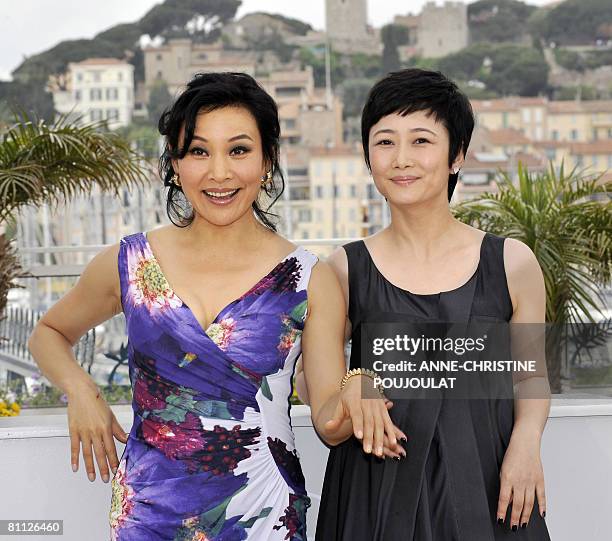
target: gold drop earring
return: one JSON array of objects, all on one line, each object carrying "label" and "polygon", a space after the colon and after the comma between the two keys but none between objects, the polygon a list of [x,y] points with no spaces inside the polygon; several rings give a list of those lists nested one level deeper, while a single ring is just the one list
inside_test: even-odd
[{"label": "gold drop earring", "polygon": [[268,184],[271,184],[272,182],[272,174],[271,170],[267,172],[265,177],[262,177],[261,184],[262,189],[264,187]]},{"label": "gold drop earring", "polygon": [[180,179],[179,175],[175,173],[171,178],[171,182],[177,187],[181,188],[182,186],[179,179]]}]

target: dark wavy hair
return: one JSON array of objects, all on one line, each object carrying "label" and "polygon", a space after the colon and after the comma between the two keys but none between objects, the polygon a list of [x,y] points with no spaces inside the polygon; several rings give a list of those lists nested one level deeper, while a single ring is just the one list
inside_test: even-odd
[{"label": "dark wavy hair", "polygon": [[[444,125],[449,135],[449,168],[461,150],[466,156],[475,123],[472,108],[467,96],[460,91],[457,85],[440,72],[424,70],[416,68],[410,68],[390,73],[376,83],[370,91],[362,113],[361,126],[362,142],[366,164],[371,171],[368,146],[370,129],[383,117],[395,113],[405,115],[420,111],[429,111],[435,119]],[[448,187],[448,200],[450,201],[458,179],[458,174],[449,174]]]},{"label": "dark wavy hair", "polygon": [[[197,114],[207,112],[225,107],[234,106],[244,107],[252,114],[256,121],[262,144],[263,155],[272,172],[272,181],[264,186],[264,191],[272,201],[264,210],[257,199],[251,206],[255,214],[262,224],[276,232],[276,220],[279,216],[268,211],[282,194],[286,185],[279,163],[279,149],[280,127],[277,105],[270,95],[250,76],[244,73],[205,73],[195,75],[189,82],[186,88],[168,109],[161,116],[158,126],[159,133],[165,138],[164,149],[159,161],[159,174],[168,190],[166,197],[166,212],[171,222],[180,227],[186,227],[194,221],[194,213],[181,188],[175,185],[171,179],[175,173],[171,160],[184,158],[193,139]],[[179,137],[184,126],[184,144],[179,149]]]}]

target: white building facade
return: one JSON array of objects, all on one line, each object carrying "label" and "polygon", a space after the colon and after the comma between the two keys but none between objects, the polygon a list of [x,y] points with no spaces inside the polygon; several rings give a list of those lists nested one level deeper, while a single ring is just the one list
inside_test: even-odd
[{"label": "white building facade", "polygon": [[106,120],[111,130],[128,125],[131,121],[134,108],[134,66],[128,63],[115,58],[94,58],[75,63],[70,63],[66,75],[62,78],[55,78],[50,81],[50,85],[54,100],[55,109],[60,113],[69,113],[82,116],[83,122],[92,122]]}]

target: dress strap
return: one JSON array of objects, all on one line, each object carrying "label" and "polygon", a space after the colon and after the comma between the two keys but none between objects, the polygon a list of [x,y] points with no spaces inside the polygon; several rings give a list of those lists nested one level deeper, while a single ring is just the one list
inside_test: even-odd
[{"label": "dress strap", "polygon": [[487,305],[481,308],[480,313],[495,315],[502,315],[504,320],[509,321],[512,316],[513,310],[512,303],[508,286],[504,260],[504,249],[505,237],[498,236],[487,232],[487,238],[488,242],[483,246],[481,257],[481,279],[478,287],[483,287],[485,294],[478,295],[478,299]]},{"label": "dress strap", "polygon": [[120,280],[120,286],[122,307],[126,318],[129,318],[129,313],[132,303],[126,302],[128,299],[130,284],[130,265],[134,265],[135,253],[143,254],[145,246],[144,233],[134,233],[120,238],[118,258],[118,268]]},{"label": "dress strap", "polygon": [[349,303],[348,304],[348,316],[354,329],[357,327],[363,315],[362,307],[364,306],[363,301],[363,297],[369,285],[370,271],[370,259],[367,254],[365,244],[363,240],[358,240],[342,245],[347,255],[348,269]]}]

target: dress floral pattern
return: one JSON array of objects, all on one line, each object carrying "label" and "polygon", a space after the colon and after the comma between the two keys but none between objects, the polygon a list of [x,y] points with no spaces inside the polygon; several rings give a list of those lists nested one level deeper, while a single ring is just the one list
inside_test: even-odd
[{"label": "dress floral pattern", "polygon": [[292,379],[307,311],[307,284],[317,257],[302,248],[297,248],[240,298],[227,305],[207,329],[203,329],[188,306],[172,290],[143,233],[124,237],[120,243],[119,264],[123,310],[127,321],[130,378],[133,392],[134,423],[111,488],[110,537],[114,541],[230,541],[253,540],[306,541],[306,510],[310,505],[289,419]]}]

